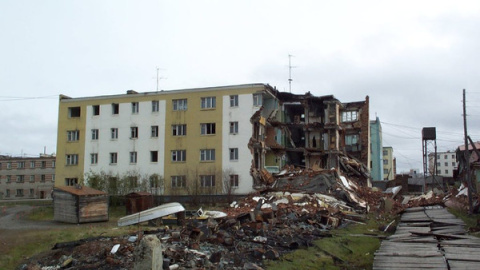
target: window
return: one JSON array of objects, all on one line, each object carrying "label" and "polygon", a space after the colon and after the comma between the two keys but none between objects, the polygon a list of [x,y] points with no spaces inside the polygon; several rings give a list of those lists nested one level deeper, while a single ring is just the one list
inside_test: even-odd
[{"label": "window", "polygon": [[131,132],[130,136],[131,140],[133,138],[138,138],[138,127],[131,127]]},{"label": "window", "polygon": [[445,174],[448,174],[450,172],[447,170],[445,170]]},{"label": "window", "polygon": [[446,155],[444,155],[444,159],[447,159],[449,157]]},{"label": "window", "polygon": [[180,175],[176,176],[171,176],[171,184],[172,188],[185,188],[186,186],[186,176],[184,175]]},{"label": "window", "polygon": [[2,170],[2,163],[0,163],[0,170]]},{"label": "window", "polygon": [[183,125],[172,125],[172,135],[175,136],[186,136],[186,124],[181,124]]},{"label": "window", "polygon": [[158,162],[158,151],[150,151],[150,161],[153,162]]},{"label": "window", "polygon": [[23,197],[24,196],[23,191],[23,189],[17,189],[16,192],[16,197]]},{"label": "window", "polygon": [[67,131],[67,141],[71,142],[74,141],[78,141],[79,139],[79,130],[71,130]]},{"label": "window", "polygon": [[117,103],[112,103],[112,114],[114,115],[118,115],[119,113],[119,104]]},{"label": "window", "polygon": [[204,97],[202,98],[201,99],[201,108],[204,109],[211,109],[216,107],[216,97]]},{"label": "window", "polygon": [[441,174],[441,170],[437,170],[436,172],[437,176],[439,174]]},{"label": "window", "polygon": [[35,175],[30,175],[29,180],[31,182],[35,182]]},{"label": "window", "polygon": [[214,161],[215,159],[215,149],[203,149],[201,150],[200,151],[200,160],[203,161]]},{"label": "window", "polygon": [[93,115],[96,116],[100,115],[100,106],[98,105],[93,105],[92,107],[93,111]]},{"label": "window", "polygon": [[34,189],[30,189],[29,192],[30,197],[33,197],[34,195]]},{"label": "window", "polygon": [[68,116],[69,118],[73,118],[80,117],[81,113],[81,108],[79,107],[69,107],[68,110]]},{"label": "window", "polygon": [[260,107],[258,106],[262,106],[262,94],[253,94],[253,106]]},{"label": "window", "polygon": [[454,154],[451,156],[453,160],[454,159],[456,158]]},{"label": "window", "polygon": [[7,183],[10,183],[11,181],[11,175],[7,175],[6,180]]},{"label": "window", "polygon": [[445,166],[448,166],[448,162],[445,162]]},{"label": "window", "polygon": [[65,185],[68,186],[73,186],[77,184],[78,184],[78,179],[76,178],[65,178]]},{"label": "window", "polygon": [[110,152],[110,164],[116,164],[117,162],[117,158],[118,156],[116,152],[112,152],[111,154]]},{"label": "window", "polygon": [[138,114],[139,112],[139,103],[137,102],[132,102],[131,105],[132,110],[132,114]]},{"label": "window", "polygon": [[437,155],[437,159],[441,159],[441,156],[439,155]]},{"label": "window", "polygon": [[24,181],[24,175],[17,175],[16,180],[17,183],[23,183]]},{"label": "window", "polygon": [[42,169],[46,168],[46,161],[41,161],[41,167]]},{"label": "window", "polygon": [[437,162],[437,167],[441,166],[441,163],[439,162]]},{"label": "window", "polygon": [[35,168],[35,161],[30,161],[30,168]]},{"label": "window", "polygon": [[134,164],[137,163],[137,152],[133,151],[134,152],[130,152],[130,163]]},{"label": "window", "polygon": [[55,182],[55,174],[52,174],[52,182]]},{"label": "window", "polygon": [[172,158],[172,162],[182,162],[186,161],[186,150],[173,150],[172,152],[171,150]]},{"label": "window", "polygon": [[358,151],[360,150],[359,139],[359,135],[357,134],[353,134],[355,135],[346,135],[345,138],[346,151]]},{"label": "window", "polygon": [[118,128],[111,128],[111,139],[118,139]]},{"label": "window", "polygon": [[230,134],[237,134],[238,132],[238,122],[230,122]]},{"label": "window", "polygon": [[387,150],[383,150],[383,156],[387,156],[388,155],[388,151]]},{"label": "window", "polygon": [[237,161],[238,159],[238,148],[231,148],[229,149],[230,157],[230,161]]},{"label": "window", "polygon": [[52,161],[52,168],[55,168],[56,166],[56,161]]},{"label": "window", "polygon": [[92,165],[94,164],[98,164],[98,153],[91,153],[90,155],[91,159],[91,163]]},{"label": "window", "polygon": [[214,187],[215,185],[215,175],[204,175],[200,176],[201,187]]},{"label": "window", "polygon": [[450,163],[453,165],[451,166],[456,166],[456,163],[454,162]]},{"label": "window", "polygon": [[12,163],[11,162],[7,162],[7,169],[11,169],[12,165]]},{"label": "window", "polygon": [[6,197],[10,197],[10,190],[8,189],[6,189]]},{"label": "window", "polygon": [[201,135],[211,135],[215,134],[215,123],[202,123],[201,126]]},{"label": "window", "polygon": [[66,165],[77,165],[78,163],[78,154],[67,154],[66,157]]},{"label": "window", "polygon": [[158,126],[151,126],[151,137],[155,138],[158,137],[159,131],[159,130]]},{"label": "window", "polygon": [[342,112],[342,122],[348,122],[357,121],[358,119],[358,112],[356,111],[344,111],[346,112]]},{"label": "window", "polygon": [[43,183],[44,183],[46,179],[46,175],[41,175],[41,180],[39,180]]},{"label": "window", "polygon": [[388,160],[386,159],[384,159],[383,162],[384,165],[388,165]]},{"label": "window", "polygon": [[176,111],[186,111],[187,109],[187,99],[174,99],[173,101],[172,99],[173,106],[173,110]]},{"label": "window", "polygon": [[230,175],[230,187],[233,188],[238,188],[239,184],[239,176],[237,175]]},{"label": "window", "polygon": [[388,174],[388,169],[384,169],[384,174]]},{"label": "window", "polygon": [[97,129],[93,129],[91,130],[92,138],[90,139],[94,140],[98,140],[99,134],[99,130]]},{"label": "window", "polygon": [[17,169],[24,169],[25,167],[25,162],[24,161],[20,161],[18,162],[17,163]]},{"label": "window", "polygon": [[238,95],[231,95],[230,98],[230,107],[238,107]]},{"label": "window", "polygon": [[159,112],[159,102],[158,100],[154,100],[153,102],[152,100],[152,112]]}]

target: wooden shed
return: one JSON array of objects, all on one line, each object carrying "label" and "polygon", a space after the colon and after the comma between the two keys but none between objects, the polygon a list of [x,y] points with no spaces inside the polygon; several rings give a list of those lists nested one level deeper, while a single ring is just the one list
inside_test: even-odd
[{"label": "wooden shed", "polygon": [[153,196],[151,193],[145,192],[133,192],[126,195],[126,214],[128,215],[140,212],[149,209],[153,207]]},{"label": "wooden shed", "polygon": [[57,221],[69,223],[82,223],[106,221],[110,220],[108,210],[109,210],[108,201],[109,203],[108,193],[85,186],[63,186],[61,187],[55,187],[53,195],[54,209],[54,220]]}]

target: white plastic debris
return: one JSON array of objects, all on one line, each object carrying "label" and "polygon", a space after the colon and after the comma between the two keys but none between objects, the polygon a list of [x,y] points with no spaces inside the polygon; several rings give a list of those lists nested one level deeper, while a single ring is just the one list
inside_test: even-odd
[{"label": "white plastic debris", "polygon": [[115,244],[117,245],[114,245],[111,251],[111,254],[115,254],[118,250],[120,246],[120,244]]},{"label": "white plastic debris", "polygon": [[259,236],[255,236],[257,237],[254,237],[253,241],[256,242],[261,243],[265,243],[267,242],[267,238],[265,237]]},{"label": "white plastic debris", "polygon": [[130,236],[128,239],[129,242],[134,242],[139,238],[136,236]]}]

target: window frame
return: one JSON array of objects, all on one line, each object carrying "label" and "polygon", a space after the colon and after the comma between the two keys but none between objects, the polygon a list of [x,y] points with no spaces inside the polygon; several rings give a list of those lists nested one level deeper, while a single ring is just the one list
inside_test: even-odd
[{"label": "window frame", "polygon": [[91,153],[90,156],[90,164],[93,165],[98,164],[98,153]]},{"label": "window frame", "polygon": [[67,130],[67,142],[78,142],[80,137],[80,131],[78,130]]},{"label": "window frame", "polygon": [[343,123],[350,122],[354,122],[359,120],[359,112],[355,110],[350,110],[346,111],[342,111],[341,116],[341,122]]},{"label": "window frame", "polygon": [[259,93],[255,93],[252,95],[253,99],[253,106],[255,107],[259,107],[263,105],[263,95]]},{"label": "window frame", "polygon": [[186,150],[171,150],[171,161],[174,162],[186,162]]},{"label": "window frame", "polygon": [[92,105],[92,115],[95,116],[99,116],[100,114],[100,105]]},{"label": "window frame", "polygon": [[152,100],[152,113],[160,112],[159,111],[159,100]]},{"label": "window frame", "polygon": [[238,161],[239,153],[238,148],[229,148],[229,160],[232,161]]},{"label": "window frame", "polygon": [[239,188],[239,175],[237,174],[230,174],[230,188]]},{"label": "window frame", "polygon": [[78,165],[78,154],[66,154],[66,166],[73,166]]},{"label": "window frame", "polygon": [[185,124],[175,124],[177,125],[172,125],[172,136],[186,136],[187,134],[187,125]]},{"label": "window frame", "polygon": [[138,161],[138,153],[135,151],[131,151],[129,154],[129,158],[130,164],[136,164]]},{"label": "window frame", "polygon": [[91,140],[94,141],[98,140],[99,138],[99,129],[91,129]]},{"label": "window frame", "polygon": [[238,121],[231,121],[233,122],[228,122],[230,123],[229,128],[229,134],[234,135],[238,134],[238,130],[239,126],[238,128],[239,124]]},{"label": "window frame", "polygon": [[230,95],[230,106],[231,108],[238,107],[239,107],[239,96],[237,95]]},{"label": "window frame", "polygon": [[216,133],[216,123],[201,123],[200,126],[200,131],[201,131],[200,135],[215,135]]},{"label": "window frame", "polygon": [[114,165],[118,163],[118,153],[116,152],[110,152],[110,156],[109,154],[110,159],[109,162],[110,160],[109,164],[111,165]]},{"label": "window frame", "polygon": [[201,149],[200,152],[200,161],[203,162],[212,162],[216,160],[216,156],[215,149]]},{"label": "window frame", "polygon": [[[171,176],[171,187],[174,189],[178,189],[187,187],[186,186],[186,175],[175,175]],[[180,186],[179,184],[180,182]]]},{"label": "window frame", "polygon": [[136,126],[132,127],[130,127],[130,139],[138,139],[139,134],[138,133],[138,127]]},{"label": "window frame", "polygon": [[173,99],[172,102],[172,110],[175,111],[187,111],[188,109],[188,100],[186,99]]},{"label": "window frame", "polygon": [[112,111],[112,115],[119,115],[119,103],[112,103],[111,105]]},{"label": "window frame", "polygon": [[207,97],[201,97],[201,109],[204,110],[215,109],[216,107],[216,96],[209,96]]},{"label": "window frame", "polygon": [[159,157],[158,153],[159,154],[157,150],[152,150],[154,151],[150,151],[150,162],[154,163],[158,163],[159,161]]},{"label": "window frame", "polygon": [[118,138],[118,128],[111,128],[111,133],[110,131],[111,136],[111,140],[117,140]]},{"label": "window frame", "polygon": [[203,188],[211,188],[215,187],[215,175],[200,175],[200,186]]},{"label": "window frame", "polygon": [[154,125],[152,126],[151,127],[151,138],[158,138],[159,136],[159,127],[158,125]]},{"label": "window frame", "polygon": [[132,114],[139,114],[139,102],[131,102],[131,106]]}]

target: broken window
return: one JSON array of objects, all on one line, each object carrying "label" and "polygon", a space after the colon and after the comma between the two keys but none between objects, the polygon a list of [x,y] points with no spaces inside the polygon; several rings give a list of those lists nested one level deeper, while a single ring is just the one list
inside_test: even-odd
[{"label": "broken window", "polygon": [[152,100],[152,112],[159,112],[159,102],[158,100],[154,100],[153,102]]},{"label": "broken window", "polygon": [[68,116],[69,118],[73,118],[80,117],[81,113],[81,108],[79,107],[69,107],[68,110]]},{"label": "broken window", "polygon": [[172,162],[182,162],[186,161],[186,150],[172,150],[171,153],[172,158]]},{"label": "broken window", "polygon": [[216,127],[215,123],[202,123],[201,126],[201,135],[211,135],[215,134],[215,127]]},{"label": "broken window", "polygon": [[67,141],[71,142],[76,141],[80,140],[79,139],[79,130],[71,130],[67,131]]},{"label": "broken window", "polygon": [[115,152],[111,152],[110,155],[110,164],[117,164],[117,162],[118,154]]},{"label": "broken window", "polygon": [[136,138],[138,138],[138,127],[131,127],[131,132],[130,137],[131,139]]},{"label": "broken window", "polygon": [[348,122],[357,121],[358,119],[358,112],[356,111],[346,111],[342,112],[342,122]]},{"label": "broken window", "polygon": [[130,163],[133,164],[137,163],[137,152],[133,151],[134,152],[130,152]]},{"label": "broken window", "polygon": [[93,115],[96,116],[100,115],[100,105],[93,105],[92,107],[93,111]]},{"label": "broken window", "polygon": [[236,107],[240,106],[238,104],[238,95],[231,95],[230,98],[230,107]]},{"label": "broken window", "polygon": [[200,151],[200,160],[203,161],[214,161],[215,159],[215,149],[203,149],[201,150]]},{"label": "broken window", "polygon": [[153,162],[158,162],[158,151],[150,151],[150,161]]},{"label": "broken window", "polygon": [[346,151],[358,151],[360,150],[359,139],[359,135],[357,134],[353,134],[355,135],[346,135],[345,138]]},{"label": "broken window", "polygon": [[239,186],[239,176],[235,174],[236,175],[230,175],[230,187],[233,188],[238,188]]},{"label": "broken window", "polygon": [[178,175],[174,176],[171,176],[171,184],[172,188],[182,188],[186,187],[186,176],[184,175]]},{"label": "broken window", "polygon": [[91,164],[93,165],[98,163],[98,153],[92,153],[90,154],[91,160]]},{"label": "broken window", "polygon": [[204,109],[211,109],[216,107],[216,97],[204,97],[202,98],[201,99],[201,108]]},{"label": "broken window", "polygon": [[215,175],[201,175],[200,177],[201,187],[214,187],[215,185]]},{"label": "broken window", "polygon": [[187,99],[174,99],[173,102],[173,110],[176,111],[186,111],[187,109]]},{"label": "broken window", "polygon": [[154,138],[158,137],[159,131],[159,130],[158,126],[151,126],[151,137],[155,137]]},{"label": "broken window", "polygon": [[112,103],[112,114],[114,115],[118,115],[119,113],[119,104],[117,103]]},{"label": "broken window", "polygon": [[238,122],[234,121],[236,122],[230,122],[230,134],[237,134],[238,132]]},{"label": "broken window", "polygon": [[183,125],[172,125],[172,135],[175,136],[185,136],[186,134],[186,124],[181,124]]},{"label": "broken window", "polygon": [[263,98],[262,94],[253,94],[253,106],[260,107],[258,106],[262,106],[262,96]]},{"label": "broken window", "polygon": [[237,161],[238,159],[238,148],[231,148],[229,149],[230,157],[230,161]]},{"label": "broken window", "polygon": [[78,154],[67,154],[66,157],[66,163],[67,167],[69,165],[77,165],[78,163]]}]

